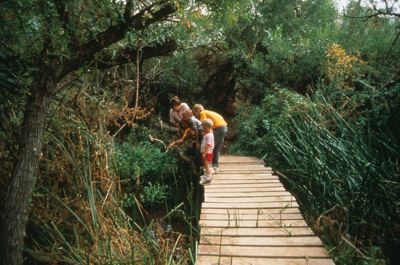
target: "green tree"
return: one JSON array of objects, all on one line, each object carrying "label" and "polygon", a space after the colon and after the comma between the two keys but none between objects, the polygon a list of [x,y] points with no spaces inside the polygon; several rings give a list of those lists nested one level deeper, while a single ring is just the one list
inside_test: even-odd
[{"label": "green tree", "polygon": [[[89,64],[98,56],[103,56],[102,52],[114,44],[124,39],[129,33],[134,35],[153,24],[161,23],[171,14],[175,12],[176,8],[172,2],[166,0],[133,2],[135,1],[85,1],[31,0],[33,1],[5,1],[0,4],[2,41],[1,56],[2,84],[9,93],[22,94],[26,97],[22,121],[18,153],[18,157],[8,184],[1,211],[0,240],[0,254],[1,264],[23,264],[22,251],[31,195],[34,189],[37,177],[37,172],[43,144],[43,136],[49,115],[48,107],[51,100],[61,89],[72,73]],[[116,57],[123,51],[115,50]],[[159,51],[161,47],[154,50]]]}]

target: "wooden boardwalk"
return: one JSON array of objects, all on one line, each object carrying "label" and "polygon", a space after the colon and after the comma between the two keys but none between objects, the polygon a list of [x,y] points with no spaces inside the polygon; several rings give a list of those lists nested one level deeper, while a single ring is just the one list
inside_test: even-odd
[{"label": "wooden boardwalk", "polygon": [[335,265],[319,238],[315,236],[304,220],[299,210],[296,200],[283,186],[277,176],[272,174],[271,168],[264,167],[263,162],[257,158],[233,156],[222,156],[220,160],[220,171],[214,175],[212,183],[205,186],[204,197],[200,218],[201,234],[198,250],[197,265],[227,264],[240,265]]}]

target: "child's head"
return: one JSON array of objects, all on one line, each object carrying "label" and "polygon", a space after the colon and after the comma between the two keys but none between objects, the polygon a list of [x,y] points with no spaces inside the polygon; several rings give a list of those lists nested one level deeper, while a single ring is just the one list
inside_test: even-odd
[{"label": "child's head", "polygon": [[183,116],[183,120],[185,121],[189,121],[193,115],[192,110],[188,109],[189,110],[184,111]]},{"label": "child's head", "polygon": [[179,98],[180,97],[174,96],[175,97],[171,98],[170,103],[173,110],[178,111],[180,110],[181,106],[181,102]]},{"label": "child's head", "polygon": [[201,112],[204,111],[204,107],[200,104],[196,104],[194,105],[192,110],[194,115],[197,117],[199,117]]},{"label": "child's head", "polygon": [[202,121],[203,132],[207,133],[211,131],[210,130],[212,129],[213,124],[212,120],[208,119],[206,119]]}]

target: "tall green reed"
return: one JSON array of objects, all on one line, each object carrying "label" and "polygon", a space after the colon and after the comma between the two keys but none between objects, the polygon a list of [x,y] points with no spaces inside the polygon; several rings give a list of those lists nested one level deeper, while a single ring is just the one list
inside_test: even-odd
[{"label": "tall green reed", "polygon": [[[316,226],[333,245],[343,250],[343,245],[364,249],[371,252],[370,256],[380,256],[373,245],[382,246],[388,241],[398,240],[400,217],[399,205],[400,191],[400,142],[396,133],[400,119],[400,113],[395,111],[400,107],[394,99],[398,98],[399,88],[385,91],[374,91],[372,99],[368,91],[338,91],[329,98],[317,94],[311,99],[283,89],[268,93],[261,106],[243,108],[238,116],[242,124],[239,129],[239,138],[233,150],[248,154],[263,156],[268,164],[283,173],[285,181],[296,195],[308,216],[312,216]],[[338,264],[350,264],[373,263],[364,252],[359,261],[344,259]],[[358,256],[363,252],[353,249],[352,254]]]},{"label": "tall green reed", "polygon": [[[64,135],[50,134],[47,152],[51,152],[55,157],[45,163],[44,168],[47,173],[43,173],[34,197],[35,205],[31,219],[28,246],[26,250],[32,260],[43,262],[61,262],[67,264],[185,264],[190,257],[189,251],[181,250],[181,244],[188,239],[181,234],[173,232],[170,239],[166,238],[159,224],[153,220],[147,221],[142,211],[143,207],[139,199],[135,199],[133,207],[137,208],[141,216],[137,221],[127,214],[122,203],[122,192],[119,187],[123,185],[113,172],[111,167],[109,172],[104,174],[103,161],[105,157],[99,153],[107,152],[108,159],[116,152],[111,149],[98,150],[99,140],[81,131],[79,136],[71,140]],[[176,207],[169,211],[164,219],[170,218],[183,208],[183,202]],[[182,211],[181,215],[186,219],[188,224],[192,226],[191,219],[186,216],[186,212]],[[167,243],[173,239],[173,244]]]}]

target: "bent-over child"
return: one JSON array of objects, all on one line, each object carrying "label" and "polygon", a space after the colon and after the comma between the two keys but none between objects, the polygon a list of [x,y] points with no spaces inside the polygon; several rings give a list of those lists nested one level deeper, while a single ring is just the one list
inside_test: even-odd
[{"label": "bent-over child", "polygon": [[194,134],[194,136],[193,138],[198,147],[199,149],[200,147],[200,146],[202,138],[202,126],[201,121],[194,116],[192,112],[192,110],[188,109],[183,114],[183,121],[187,123],[189,127]]},{"label": "bent-over child", "polygon": [[191,110],[189,109],[190,110],[186,110],[183,114],[183,121],[189,125],[192,141],[192,147],[190,151],[190,155],[194,158],[195,165],[199,167],[203,164],[201,159],[200,148],[201,143],[203,136],[203,131],[201,121],[196,118],[193,114]]},{"label": "bent-over child", "polygon": [[212,175],[213,171],[211,167],[213,157],[214,141],[214,136],[212,130],[213,123],[210,119],[206,119],[202,121],[203,133],[203,138],[201,144],[201,153],[204,165],[204,169],[205,169],[204,175],[201,176],[200,184],[203,185],[212,181]]},{"label": "bent-over child", "polygon": [[190,135],[190,128],[187,127],[184,132],[181,138],[175,141],[174,141],[168,145],[167,149],[169,149],[177,145],[181,145],[182,144],[188,139],[189,139]]},{"label": "bent-over child", "polygon": [[[193,161],[198,168],[202,164],[200,152],[200,148],[196,150],[196,144],[197,140],[196,137],[198,130],[193,130],[193,126],[189,120],[184,118],[183,117],[183,122],[185,130],[182,137],[179,139],[170,143],[167,148],[168,149],[175,147],[175,146],[184,144],[188,139],[192,139],[190,148],[189,146],[186,150],[180,149],[182,150],[178,151],[181,158],[187,161],[193,160]],[[199,120],[200,125],[201,127],[201,124]]]}]

